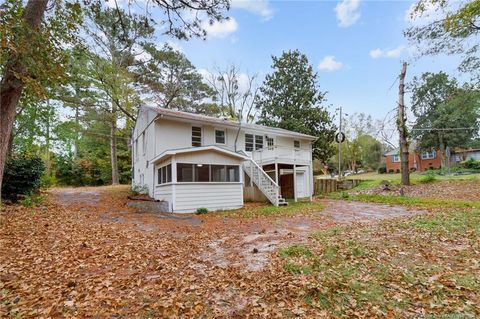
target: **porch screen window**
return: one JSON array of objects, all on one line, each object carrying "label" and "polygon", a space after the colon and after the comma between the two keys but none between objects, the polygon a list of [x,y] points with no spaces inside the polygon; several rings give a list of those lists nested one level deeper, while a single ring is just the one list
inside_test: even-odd
[{"label": "porch screen window", "polygon": [[158,169],[158,177],[157,175],[158,180],[158,184],[170,183],[171,181],[171,164],[166,165]]},{"label": "porch screen window", "polygon": [[294,148],[296,149],[300,149],[300,141],[296,140],[294,140]]},{"label": "porch screen window", "polygon": [[192,126],[192,146],[194,146],[198,147],[202,145],[202,131],[201,127],[198,127]]},{"label": "porch screen window", "polygon": [[433,151],[429,152],[424,152],[421,154],[421,158],[424,159],[435,159],[436,157],[436,151]]},{"label": "porch screen window", "polygon": [[255,135],[255,150],[259,150],[263,148],[263,136],[261,135]]},{"label": "porch screen window", "polygon": [[180,182],[240,182],[239,165],[221,165],[199,164],[189,164],[177,163],[177,181]]},{"label": "porch screen window", "polygon": [[237,166],[227,166],[227,182],[239,182],[239,167]]},{"label": "porch screen window", "polygon": [[254,136],[251,134],[245,134],[245,151],[246,151],[250,152],[254,150]]},{"label": "porch screen window", "polygon": [[224,165],[211,165],[211,181],[214,182],[222,182],[226,181],[226,166]]},{"label": "porch screen window", "polygon": [[225,144],[226,141],[225,136],[225,131],[223,130],[215,130],[215,142],[218,144]]},{"label": "porch screen window", "polygon": [[194,168],[195,176],[194,182],[209,182],[210,180],[210,165],[196,164]]},{"label": "porch screen window", "polygon": [[186,164],[178,163],[177,166],[177,181],[180,182],[193,182],[193,164]]}]

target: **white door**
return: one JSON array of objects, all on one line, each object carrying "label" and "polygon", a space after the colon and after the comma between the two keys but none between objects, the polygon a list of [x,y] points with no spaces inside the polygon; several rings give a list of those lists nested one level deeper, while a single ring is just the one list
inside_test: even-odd
[{"label": "white door", "polygon": [[298,198],[307,197],[306,190],[306,183],[305,179],[306,175],[305,172],[297,172],[295,190]]}]

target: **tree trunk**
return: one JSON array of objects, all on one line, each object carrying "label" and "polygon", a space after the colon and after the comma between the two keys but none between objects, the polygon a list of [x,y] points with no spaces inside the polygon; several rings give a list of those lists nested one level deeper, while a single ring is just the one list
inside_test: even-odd
[{"label": "tree trunk", "polygon": [[445,142],[444,142],[442,133],[439,133],[439,142],[440,154],[441,164],[441,168],[445,168],[447,167],[446,152],[446,147]]},{"label": "tree trunk", "polygon": [[76,103],[75,106],[75,131],[74,144],[73,155],[73,159],[77,159],[78,154],[78,150],[79,132],[79,107]]},{"label": "tree trunk", "polygon": [[118,163],[117,162],[117,136],[116,138],[117,126],[116,109],[113,102],[112,101],[112,105],[111,132],[111,158],[112,180],[112,185],[118,185],[119,183]]},{"label": "tree trunk", "polygon": [[399,78],[399,89],[398,112],[398,117],[397,121],[398,125],[400,147],[401,169],[401,185],[410,185],[409,170],[409,154],[407,137],[406,122],[406,117],[404,99],[405,87],[404,82],[406,74],[407,68],[407,64],[408,63],[404,62],[402,68]]},{"label": "tree trunk", "polygon": [[[23,57],[11,55],[8,59],[6,64],[0,85],[0,199],[1,197],[1,187],[3,179],[3,175],[9,147],[9,140],[11,135],[16,113],[16,108],[25,84],[16,74],[21,75],[27,75],[27,71],[25,67],[21,62]],[[35,30],[39,29],[45,12],[48,0],[29,0],[25,8],[22,18],[27,26]]]}]

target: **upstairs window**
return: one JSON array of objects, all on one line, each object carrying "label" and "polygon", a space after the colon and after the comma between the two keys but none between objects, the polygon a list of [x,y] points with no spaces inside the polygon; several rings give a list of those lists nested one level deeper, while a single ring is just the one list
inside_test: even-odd
[{"label": "upstairs window", "polygon": [[424,152],[421,154],[421,158],[422,160],[435,159],[436,157],[436,151],[433,151],[429,152]]},{"label": "upstairs window", "polygon": [[246,151],[250,152],[254,150],[254,136],[251,134],[245,134],[245,151]]},{"label": "upstairs window", "polygon": [[261,135],[255,135],[255,150],[258,150],[263,149],[263,136]]},{"label": "upstairs window", "polygon": [[296,149],[300,149],[301,146],[300,141],[296,140],[294,140],[294,148]]},{"label": "upstairs window", "polygon": [[145,132],[143,132],[142,135],[142,154],[145,155],[146,149],[146,141]]},{"label": "upstairs window", "polygon": [[203,128],[199,127],[192,126],[192,146],[198,147],[202,145],[202,129]]},{"label": "upstairs window", "polygon": [[226,139],[225,130],[215,130],[215,142],[218,144],[226,144]]}]

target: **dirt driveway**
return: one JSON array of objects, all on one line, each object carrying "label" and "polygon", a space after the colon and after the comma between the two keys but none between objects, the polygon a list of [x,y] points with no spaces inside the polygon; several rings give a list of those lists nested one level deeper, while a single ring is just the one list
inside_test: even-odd
[{"label": "dirt driveway", "polygon": [[[199,215],[183,215],[139,213],[127,206],[128,187],[104,187],[100,188],[54,189],[44,206],[36,209],[25,209],[21,207],[8,207],[2,214],[0,238],[0,255],[2,259],[0,266],[0,313],[20,314],[25,318],[56,317],[91,317],[132,318],[173,317],[180,318],[203,317],[240,318],[253,313],[257,317],[302,317],[311,318],[313,313],[295,312],[302,307],[298,300],[285,294],[300,293],[300,287],[289,286],[288,274],[284,273],[276,252],[282,247],[298,243],[307,243],[313,232],[349,223],[370,223],[387,218],[401,217],[419,213],[399,207],[338,201],[324,201],[325,210],[301,216],[270,216],[254,218],[231,217],[215,214]],[[267,313],[263,305],[280,300],[293,300],[281,310],[277,309]]]},{"label": "dirt driveway", "polygon": [[88,188],[66,189],[60,188],[51,191],[56,202],[65,207],[90,214],[100,223],[122,224],[143,231],[161,234],[183,239],[193,234],[200,234],[204,236],[204,240],[199,245],[199,249],[195,256],[198,261],[198,269],[204,267],[203,263],[207,261],[219,267],[226,268],[230,266],[243,268],[249,271],[259,271],[268,265],[270,254],[280,248],[293,244],[306,243],[310,235],[315,231],[348,223],[370,223],[391,218],[406,217],[424,212],[414,210],[401,206],[395,206],[334,200],[321,200],[326,205],[326,209],[303,216],[284,217],[236,218],[191,214],[146,213],[127,207],[124,200],[116,200],[112,202],[107,192],[100,188]]}]

